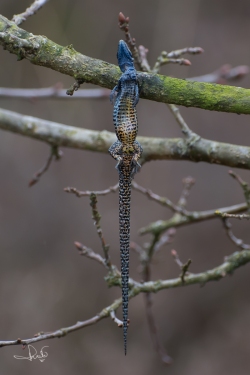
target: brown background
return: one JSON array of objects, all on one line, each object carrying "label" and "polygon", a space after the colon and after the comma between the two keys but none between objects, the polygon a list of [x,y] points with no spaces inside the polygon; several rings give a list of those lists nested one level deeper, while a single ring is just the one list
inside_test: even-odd
[{"label": "brown background", "polygon": [[[120,295],[120,288],[108,289],[104,280],[105,272],[98,264],[79,256],[72,243],[77,240],[101,253],[101,249],[92,221],[88,198],[79,199],[63,192],[65,186],[74,186],[83,190],[103,189],[116,183],[118,178],[114,162],[109,155],[64,149],[64,159],[53,164],[47,174],[32,188],[26,187],[33,173],[41,167],[48,156],[49,148],[46,144],[6,132],[0,131],[0,305],[0,339],[29,338],[36,332],[54,330],[90,318]],[[211,283],[202,288],[197,285],[160,292],[154,296],[154,311],[161,339],[175,363],[170,367],[165,368],[152,348],[147,327],[142,295],[131,300],[128,357],[124,357],[121,331],[109,319],[60,339],[37,343],[36,350],[47,344],[49,356],[44,363],[15,360],[13,354],[26,355],[19,346],[1,348],[0,374],[115,374],[217,375],[245,375],[250,373],[250,325],[249,264],[218,283]],[[44,35],[62,45],[73,44],[75,49],[87,55],[116,64],[117,42],[124,36],[116,25],[119,10],[130,16],[132,33],[139,43],[149,48],[149,60],[152,65],[162,49],[168,51],[188,46],[202,46],[205,51],[204,55],[191,57],[192,67],[168,66],[161,71],[165,74],[184,78],[209,73],[227,62],[233,65],[249,64],[250,4],[249,0],[229,1],[172,0],[136,1],[56,0],[49,3],[37,14],[21,26],[34,34]],[[136,177],[137,182],[176,202],[182,189],[182,178],[189,175],[197,179],[187,207],[194,210],[216,208],[238,203],[244,200],[240,187],[227,174],[229,168],[201,163],[164,161],[147,163]],[[220,264],[225,256],[236,250],[227,237],[218,219],[178,229],[174,245],[165,248],[154,258],[153,279],[178,277],[179,271],[170,254],[171,248],[175,248],[183,261],[192,258],[191,272],[200,272]],[[68,100],[25,101],[1,99],[1,107],[29,115],[84,128],[113,131],[112,108],[108,100]],[[197,109],[181,108],[181,112],[192,129],[205,138],[249,146],[250,132],[248,116],[210,112]],[[32,66],[27,60],[20,61],[0,48],[0,87],[44,88],[61,81],[66,89],[73,83],[71,78],[41,67]],[[164,104],[141,100],[138,106],[139,135],[173,137],[181,135],[178,126]],[[132,208],[132,240],[142,244],[150,238],[138,236],[138,229],[153,221],[170,217],[169,211],[133,191]],[[113,194],[99,199],[99,208],[102,214],[102,224],[106,240],[110,243],[112,260],[119,266],[118,224],[118,196]],[[25,9],[31,1],[0,0],[0,13],[9,18]],[[246,242],[250,242],[249,223],[233,221],[235,234]],[[131,253],[131,276],[139,280],[137,256]],[[245,87],[250,87],[250,77],[236,84]],[[249,181],[249,171],[239,171],[242,177]]]}]

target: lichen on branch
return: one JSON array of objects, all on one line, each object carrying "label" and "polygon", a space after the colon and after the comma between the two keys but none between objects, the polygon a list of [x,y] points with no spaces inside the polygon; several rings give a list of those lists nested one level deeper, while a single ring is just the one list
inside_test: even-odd
[{"label": "lichen on branch", "polygon": [[[76,51],[72,45],[64,47],[55,43],[44,36],[36,36],[18,27],[15,23],[0,15],[0,44],[11,53],[16,54],[19,60],[26,58],[33,64],[43,66],[73,77],[78,80],[109,88],[113,88],[117,83],[121,73],[118,67],[109,63],[83,55]],[[141,89],[140,94],[142,98],[165,103],[171,103],[188,107],[193,107],[202,108],[208,110],[246,114],[250,114],[250,90],[231,86],[211,84],[202,82],[194,82],[145,72],[138,74],[139,81]]]}]

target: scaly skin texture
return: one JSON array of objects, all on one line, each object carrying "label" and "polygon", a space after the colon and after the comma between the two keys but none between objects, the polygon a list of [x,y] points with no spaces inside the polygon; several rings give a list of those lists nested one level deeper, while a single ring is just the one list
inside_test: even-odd
[{"label": "scaly skin texture", "polygon": [[134,176],[140,167],[138,161],[142,153],[142,147],[136,140],[138,130],[138,126],[136,108],[139,98],[139,92],[136,71],[134,67],[132,55],[125,42],[120,40],[117,55],[118,61],[120,68],[123,73],[117,85],[113,90],[111,94],[111,100],[114,104],[113,119],[117,140],[110,148],[109,152],[114,159],[118,162],[116,166],[119,174],[119,223],[120,243],[121,265],[122,291],[123,325],[124,346],[125,356],[127,352],[128,305],[129,279],[129,259],[130,237],[130,215],[131,193],[131,183]]}]

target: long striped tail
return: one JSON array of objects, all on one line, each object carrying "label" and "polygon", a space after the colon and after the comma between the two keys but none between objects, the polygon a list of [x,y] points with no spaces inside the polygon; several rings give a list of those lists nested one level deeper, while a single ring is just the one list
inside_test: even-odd
[{"label": "long striped tail", "polygon": [[130,238],[130,213],[131,191],[131,167],[130,162],[127,166],[124,162],[119,167],[119,222],[120,244],[121,267],[122,289],[122,299],[123,321],[123,328],[124,350],[126,356],[127,350],[127,341],[128,319],[128,304],[129,282],[129,260]]}]

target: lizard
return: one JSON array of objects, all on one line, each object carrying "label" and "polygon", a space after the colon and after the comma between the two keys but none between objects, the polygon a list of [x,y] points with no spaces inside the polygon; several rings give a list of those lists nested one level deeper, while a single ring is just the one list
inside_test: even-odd
[{"label": "lizard", "polygon": [[117,162],[116,168],[119,174],[119,226],[120,246],[121,268],[122,301],[123,323],[123,329],[124,351],[126,356],[127,350],[128,309],[129,279],[129,259],[130,237],[130,216],[131,194],[131,184],[135,174],[141,166],[138,161],[142,153],[142,148],[140,144],[136,139],[138,128],[136,106],[139,100],[139,89],[136,70],[135,71],[132,54],[125,42],[121,40],[118,46],[117,59],[122,74],[117,84],[112,91],[110,95],[110,101],[114,104],[113,119],[117,140],[109,149],[109,153]]}]

